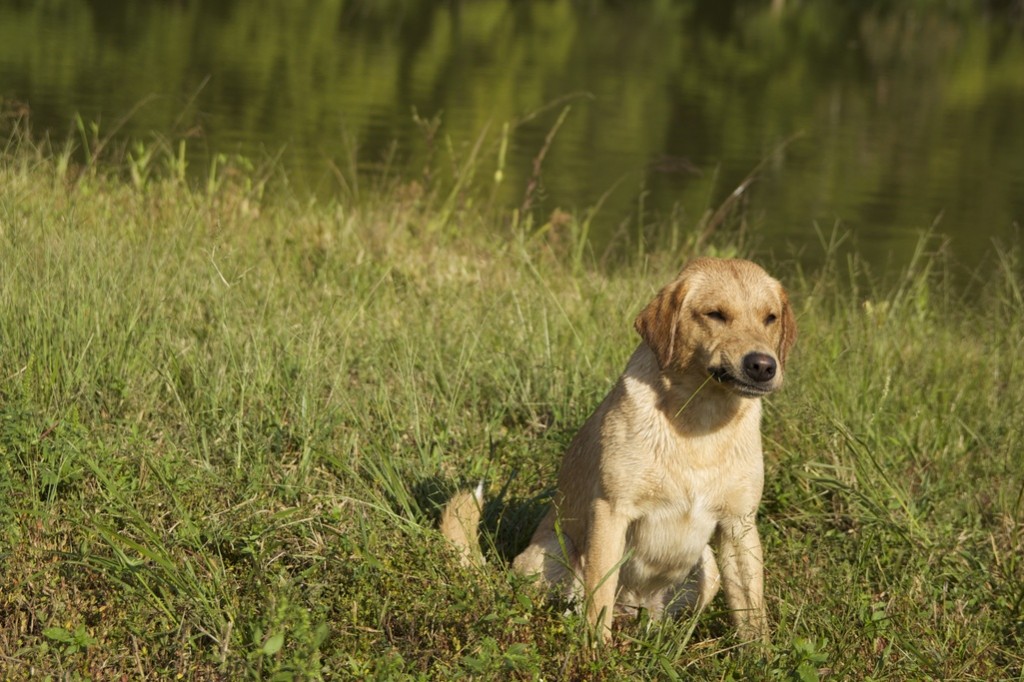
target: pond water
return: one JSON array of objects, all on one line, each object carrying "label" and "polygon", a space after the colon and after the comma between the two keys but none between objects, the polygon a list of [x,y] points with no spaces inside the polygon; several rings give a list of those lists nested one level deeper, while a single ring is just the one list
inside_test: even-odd
[{"label": "pond water", "polygon": [[724,224],[743,230],[758,250],[811,265],[823,256],[822,240],[840,234],[878,270],[902,266],[929,227],[966,268],[977,267],[997,244],[1013,244],[1024,216],[1024,25],[1021,2],[764,0],[309,0],[267,1],[0,0],[0,92],[6,112],[28,109],[34,129],[60,137],[74,133],[76,113],[116,140],[185,140],[195,168],[204,169],[214,153],[237,154],[286,168],[290,190],[351,198],[353,167],[360,178],[388,173],[422,181],[424,169],[446,174],[469,168],[505,206],[528,208],[540,225],[557,209],[593,216],[591,237],[599,255],[672,240],[671,223],[684,233],[723,205],[731,209]]}]

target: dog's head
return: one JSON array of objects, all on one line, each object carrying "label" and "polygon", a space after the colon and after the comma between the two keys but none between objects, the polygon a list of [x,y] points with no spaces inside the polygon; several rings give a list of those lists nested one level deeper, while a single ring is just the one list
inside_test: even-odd
[{"label": "dog's head", "polygon": [[661,290],[636,319],[635,326],[639,334],[656,355],[662,372],[699,373],[709,376],[725,387],[742,396],[757,397],[770,393],[781,386],[787,357],[796,337],[795,320],[785,290],[759,266],[747,260],[700,258],[689,263],[674,281]]}]

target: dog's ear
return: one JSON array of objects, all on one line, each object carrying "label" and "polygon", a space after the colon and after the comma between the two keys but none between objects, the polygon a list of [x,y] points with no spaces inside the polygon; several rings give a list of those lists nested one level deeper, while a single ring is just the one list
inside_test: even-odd
[{"label": "dog's ear", "polygon": [[679,348],[678,331],[680,312],[686,293],[686,286],[684,278],[681,274],[675,281],[664,287],[636,318],[634,326],[639,335],[655,354],[663,371],[672,363]]},{"label": "dog's ear", "polygon": [[781,331],[777,351],[778,358],[784,369],[787,358],[790,350],[793,346],[797,338],[797,328],[793,311],[786,292],[783,288],[781,292],[782,307],[782,311],[780,319]]}]

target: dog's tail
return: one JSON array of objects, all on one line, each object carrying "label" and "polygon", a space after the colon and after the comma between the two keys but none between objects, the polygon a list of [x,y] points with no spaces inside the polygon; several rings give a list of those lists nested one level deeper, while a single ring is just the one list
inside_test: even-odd
[{"label": "dog's tail", "polygon": [[447,503],[442,511],[440,522],[440,531],[459,551],[461,555],[460,561],[464,566],[481,565],[484,561],[478,538],[478,527],[481,521],[483,502],[483,481],[472,491],[462,491],[453,496]]}]

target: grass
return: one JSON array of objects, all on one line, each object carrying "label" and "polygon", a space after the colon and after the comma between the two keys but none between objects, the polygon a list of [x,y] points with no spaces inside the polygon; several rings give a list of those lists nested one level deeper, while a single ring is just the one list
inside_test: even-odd
[{"label": "grass", "polygon": [[[36,143],[16,131],[0,156],[0,666],[4,679],[568,679],[973,680],[1024,679],[1024,390],[1024,278],[1015,252],[994,258],[990,274],[967,295],[952,280],[948,261],[922,249],[891,288],[866,289],[862,264],[830,255],[821,271],[805,272],[781,259],[765,264],[790,287],[802,332],[784,391],[768,403],[765,422],[767,481],[762,511],[772,643],[764,648],[737,646],[721,605],[695,619],[664,623],[622,622],[614,646],[595,654],[580,621],[504,569],[537,522],[565,445],[616,377],[636,342],[631,319],[689,252],[648,253],[615,269],[592,266],[572,236],[583,231],[571,216],[540,228],[500,228],[494,211],[456,190],[385,181],[360,188],[359,202],[268,199],[262,170],[221,159],[199,189],[185,181],[183,149],[137,147],[115,164],[74,166],[72,151]],[[457,487],[486,478],[485,570],[462,569],[434,528],[438,502]],[[710,251],[744,253],[725,239]]]}]

